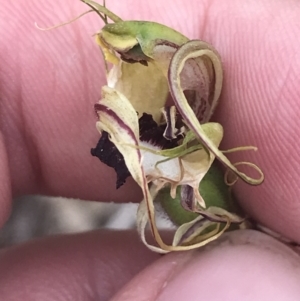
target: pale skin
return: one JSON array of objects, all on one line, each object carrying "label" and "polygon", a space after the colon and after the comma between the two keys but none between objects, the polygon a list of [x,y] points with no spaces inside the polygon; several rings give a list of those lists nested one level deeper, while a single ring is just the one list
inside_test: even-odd
[{"label": "pale skin", "polygon": [[[98,50],[91,36],[102,24],[97,15],[86,16],[72,25],[48,32],[38,31],[33,24],[35,20],[43,27],[72,18],[86,9],[79,1],[44,2],[31,0],[18,3],[1,1],[0,18],[1,44],[0,48],[1,66],[0,79],[1,87],[0,186],[1,201],[0,220],[2,225],[8,217],[13,196],[29,193],[40,193],[104,201],[139,201],[141,196],[138,187],[131,181],[115,192],[115,173],[89,155],[89,148],[94,146],[98,138],[93,107],[100,94],[100,87],[105,83],[104,70]],[[300,148],[298,141],[299,133],[300,66],[299,41],[296,37],[300,27],[300,6],[297,0],[281,1],[254,0],[241,3],[237,0],[215,1],[166,1],[111,1],[107,4],[109,8],[124,19],[141,19],[157,21],[173,27],[187,36],[208,41],[219,51],[223,62],[225,80],[219,106],[214,118],[224,125],[225,131],[224,149],[254,143],[260,151],[247,154],[247,159],[258,164],[265,172],[265,183],[258,187],[252,187],[240,182],[236,185],[236,193],[247,212],[274,230],[280,231],[300,243],[300,217],[298,160]],[[248,300],[245,290],[255,291],[257,300],[268,300],[275,288],[267,281],[272,276],[282,284],[276,287],[278,300],[297,300],[300,293],[291,284],[300,275],[284,268],[284,260],[290,260],[296,269],[295,257],[289,252],[273,261],[272,253],[259,253],[258,248],[230,246],[222,252],[217,248],[208,255],[204,252],[168,254],[151,265],[160,256],[145,249],[134,232],[129,233],[98,231],[87,234],[49,238],[1,251],[0,256],[0,297],[5,300],[42,300],[60,300],[108,300],[119,291],[114,300],[171,300],[183,300],[180,294],[171,295],[177,290],[184,293],[185,299],[194,300],[201,298],[213,300],[236,300],[228,292],[234,292],[244,300]],[[213,295],[200,289],[200,284],[221,295]],[[216,290],[216,268],[218,272],[217,282],[223,284]],[[190,288],[191,282],[198,288],[197,293]],[[133,279],[134,275],[146,268],[138,278]],[[120,288],[127,282],[126,294]],[[192,280],[186,276],[193,274]],[[232,157],[238,161],[242,158]]]}]

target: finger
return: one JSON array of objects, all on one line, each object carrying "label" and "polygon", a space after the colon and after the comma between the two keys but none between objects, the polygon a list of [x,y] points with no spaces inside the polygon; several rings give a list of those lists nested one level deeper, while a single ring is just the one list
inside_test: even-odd
[{"label": "finger", "polygon": [[[297,158],[297,146],[292,148],[290,142],[297,138],[297,111],[293,102],[299,95],[299,90],[294,83],[299,76],[298,70],[299,56],[296,52],[297,41],[292,34],[299,24],[298,17],[299,6],[295,0],[284,3],[277,1],[250,1],[244,6],[233,0],[229,0],[220,5],[216,2],[196,1],[188,4],[163,2],[137,3],[134,11],[127,8],[125,2],[121,4],[112,1],[111,8],[126,19],[143,18],[162,22],[182,31],[191,38],[200,38],[212,43],[219,51],[224,62],[225,76],[224,91],[220,109],[221,115],[220,119],[225,127],[226,139],[225,148],[243,144],[256,144],[260,151],[256,154],[243,155],[243,159],[256,160],[266,173],[266,183],[257,189],[243,185],[237,187],[237,194],[248,211],[258,219],[274,229],[299,240],[297,229],[299,217],[299,207],[297,201],[298,187],[293,180],[297,175],[295,164],[286,162],[285,158]],[[42,187],[42,192],[92,199],[111,200],[137,200],[141,197],[130,184],[117,192],[113,189],[114,175],[112,170],[95,163],[94,158],[87,156],[87,145],[93,145],[99,134],[90,130],[93,126],[91,106],[98,97],[103,78],[99,54],[85,33],[96,23],[95,19],[84,19],[80,25],[72,24],[63,36],[53,31],[47,33],[47,39],[28,25],[27,19],[45,18],[50,21],[66,12],[63,8],[70,7],[75,11],[77,4],[67,2],[55,10],[55,4],[39,9],[40,3],[32,1],[12,9],[7,4],[2,6],[20,16],[15,24],[3,32],[4,45],[8,45],[14,32],[23,33],[18,40],[22,47],[15,47],[19,52],[20,64],[2,67],[8,70],[4,87],[4,100],[9,103],[7,115],[10,124],[17,119],[17,125],[8,126],[5,133],[9,153],[15,156],[10,162],[14,191],[32,190]],[[8,97],[13,82],[8,80],[20,74],[19,70],[28,70],[31,76],[22,77],[22,101]],[[42,76],[32,90],[33,74],[40,74],[42,62],[44,66]],[[4,56],[7,62],[17,62],[12,52],[6,51]],[[29,47],[37,41],[41,41],[37,49]],[[93,64],[88,64],[85,59],[86,55]],[[183,11],[188,21],[182,21]],[[28,56],[28,48],[32,49],[32,56]],[[290,61],[286,58],[293,58],[290,64],[281,65]],[[16,114],[21,106],[23,114]],[[67,86],[58,84],[63,81],[67,82]],[[282,173],[285,181],[282,186]]]},{"label": "finger", "polygon": [[181,301],[186,300],[246,300],[297,300],[300,293],[298,282],[300,267],[299,255],[287,247],[272,238],[258,232],[248,230],[228,233],[220,240],[204,249],[199,250],[193,253],[173,253],[162,258],[140,273],[131,281],[112,299],[113,301],[140,300],[162,301],[167,300]]},{"label": "finger", "polygon": [[0,294],[2,300],[20,300],[21,296],[23,301],[48,300],[103,300],[107,300],[135,275],[150,263],[157,259],[159,255],[149,251],[141,244],[135,231],[95,231],[89,233],[51,237],[32,241],[28,243],[5,249],[0,252]]},{"label": "finger", "polygon": [[[34,25],[34,21],[43,28],[72,18],[87,8],[79,1],[42,2],[31,0],[24,3],[4,2],[0,9],[2,16],[0,30],[2,41],[0,52],[1,64],[0,68],[1,92],[0,115],[1,141],[4,146],[3,155],[9,168],[0,170],[7,183],[6,187],[11,187],[14,195],[39,193],[94,200],[122,202],[141,200],[141,192],[130,178],[121,189],[115,190],[116,175],[113,170],[90,156],[90,148],[95,146],[99,136],[95,126],[96,118],[92,107],[99,97],[101,87],[105,82],[105,74],[101,56],[91,36],[103,25],[98,16],[92,14],[68,26],[53,31],[40,31]],[[174,8],[179,18],[184,4],[180,2],[174,6],[171,2],[132,3],[136,9],[132,11],[125,2],[111,1],[110,8],[120,15],[124,13],[124,19],[138,19],[142,18],[164,22],[179,29],[184,29],[185,25],[171,14],[167,15],[163,13],[169,5]],[[11,199],[7,193],[2,195],[1,201],[6,209],[1,211],[0,224],[5,217]],[[187,14],[191,14],[193,10],[189,5]],[[157,4],[165,6],[157,10]],[[196,30],[191,25],[188,30]],[[12,18],[16,22],[9,22]],[[1,180],[0,185],[5,184]]]},{"label": "finger", "polygon": [[[224,69],[224,84],[216,119],[224,125],[225,135],[222,147],[226,149],[243,145],[253,145],[258,147],[258,151],[231,155],[233,162],[244,161],[255,162],[265,172],[265,182],[260,187],[253,187],[240,181],[235,188],[237,198],[248,213],[261,223],[300,243],[300,203],[298,199],[300,188],[297,181],[299,177],[299,159],[300,147],[297,142],[300,134],[300,124],[299,120],[300,108],[298,101],[300,97],[300,68],[299,39],[295,39],[300,27],[300,6],[298,1],[292,0],[287,2],[277,1],[249,1],[242,6],[238,0],[230,0],[221,2],[199,1],[191,1],[182,8],[183,2],[158,4],[154,0],[149,6],[144,3],[137,7],[142,18],[154,20],[171,26],[186,34],[189,38],[198,38],[208,41],[220,52]],[[132,12],[121,7],[120,11],[125,19],[130,19]],[[157,9],[158,5],[164,5]]]},{"label": "finger", "polygon": [[[1,110],[1,130],[9,159],[10,174],[5,174],[6,178],[11,177],[11,184],[14,195],[39,193],[105,201],[139,201],[142,195],[131,179],[120,190],[115,190],[116,175],[113,170],[90,156],[90,148],[95,146],[100,135],[95,128],[96,117],[93,108],[100,96],[101,87],[105,82],[105,71],[101,55],[91,37],[104,24],[96,14],[91,14],[65,27],[50,31],[40,31],[34,25],[34,21],[43,28],[70,19],[88,8],[79,1],[64,1],[43,3],[33,0],[23,3],[2,3],[1,34],[4,47],[0,48],[2,89]],[[167,15],[163,13],[168,6],[175,8],[175,12],[179,18],[183,3],[174,6],[169,2],[163,3],[164,7],[157,8],[160,2],[143,3],[139,2],[133,3],[135,10],[130,10],[125,2],[111,1],[110,8],[125,19],[138,19],[143,18],[158,21],[184,29],[185,25],[174,17],[171,13]],[[9,23],[11,17],[17,22]],[[190,27],[187,34],[196,28]],[[193,9],[189,8],[188,14],[192,13]],[[11,38],[18,35],[18,39]]]},{"label": "finger", "polygon": [[[299,175],[299,166],[298,162],[300,147],[297,142],[300,134],[299,120],[300,108],[298,104],[300,97],[300,89],[298,83],[300,79],[300,67],[299,40],[294,38],[300,27],[299,13],[300,7],[298,1],[289,1],[284,3],[280,1],[249,1],[242,6],[239,1],[215,2],[210,8],[207,20],[207,32],[203,38],[209,38],[221,54],[225,71],[225,79],[223,93],[218,112],[218,119],[225,128],[224,149],[242,145],[254,145],[258,147],[258,152],[245,152],[233,157],[234,162],[243,161],[255,162],[265,172],[265,181],[260,187],[252,187],[243,183],[238,183],[235,192],[242,205],[256,220],[293,239],[300,242],[299,224],[300,218],[300,205],[298,196],[300,192],[298,183]],[[225,12],[230,13],[230,17]]]},{"label": "finger", "polygon": [[[43,3],[39,1],[29,1],[25,3],[3,3],[1,10],[5,16],[1,20],[1,33],[4,40],[0,53],[2,63],[1,68],[2,97],[1,102],[1,126],[8,155],[11,178],[11,184],[14,195],[29,193],[38,193],[76,197],[86,199],[100,199],[104,201],[121,201],[141,199],[131,180],[128,187],[119,191],[115,191],[115,175],[113,170],[103,165],[90,155],[90,148],[95,146],[99,137],[95,125],[96,117],[92,107],[99,97],[100,88],[104,83],[105,74],[100,53],[91,36],[101,24],[99,18],[89,19],[85,24],[74,23],[68,27],[46,32],[38,30],[34,25],[35,20],[45,25],[67,20],[87,8],[81,2],[70,1]],[[10,23],[11,15],[16,22]],[[91,24],[97,25],[91,30]],[[11,38],[18,35],[18,39]]]}]

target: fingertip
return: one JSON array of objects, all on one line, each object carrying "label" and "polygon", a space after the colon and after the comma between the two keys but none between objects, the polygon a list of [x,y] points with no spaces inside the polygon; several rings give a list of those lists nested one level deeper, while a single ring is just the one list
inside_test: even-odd
[{"label": "fingertip", "polygon": [[150,251],[139,241],[136,231],[112,231],[100,230],[81,234],[56,236],[34,240],[30,242],[5,249],[0,252],[0,292],[1,300],[22,300],[26,301],[43,300],[79,300],[107,300],[138,272],[160,256]]},{"label": "fingertip", "polygon": [[[270,237],[255,231],[246,230],[228,233],[221,239],[201,250],[194,252],[187,258],[178,253],[168,255],[156,262],[141,273],[129,283],[114,297],[112,301],[127,300],[157,300],[161,301],[168,300],[232,300],[297,300],[300,293],[298,282],[300,272],[299,255],[289,248]],[[158,272],[166,266],[166,273]]]}]

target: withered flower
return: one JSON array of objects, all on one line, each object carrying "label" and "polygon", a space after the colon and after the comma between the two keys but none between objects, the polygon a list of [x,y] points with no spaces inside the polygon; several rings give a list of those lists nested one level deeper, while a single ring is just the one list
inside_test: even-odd
[{"label": "withered flower", "polygon": [[[91,152],[102,161],[117,171],[117,187],[121,186],[130,174],[142,189],[144,198],[139,207],[137,217],[137,227],[143,241],[151,250],[162,253],[179,250],[188,250],[202,246],[218,237],[233,224],[244,225],[244,218],[228,210],[227,206],[211,206],[199,191],[199,186],[208,172],[215,173],[215,167],[210,169],[215,158],[221,162],[237,177],[253,185],[260,184],[263,180],[263,173],[252,163],[242,162],[255,168],[260,174],[260,179],[253,179],[238,170],[218,148],[223,137],[223,127],[218,123],[209,122],[220,97],[223,75],[220,57],[216,50],[206,42],[195,40],[190,40],[172,29],[158,23],[137,21],[123,21],[102,6],[92,1],[84,0],[105,20],[102,13],[112,19],[115,23],[105,25],[96,37],[104,55],[107,65],[112,64],[107,74],[107,85],[102,88],[102,97],[94,107],[99,118],[96,125],[101,135],[98,145]],[[164,243],[156,226],[154,198],[175,198],[180,189],[180,203],[183,209],[192,213],[192,219],[181,224],[176,231],[172,245],[168,245]],[[158,246],[148,244],[145,237],[145,229],[148,222]],[[224,189],[224,185],[213,185],[213,198],[218,198],[220,189]],[[209,181],[215,181],[210,176]]]}]

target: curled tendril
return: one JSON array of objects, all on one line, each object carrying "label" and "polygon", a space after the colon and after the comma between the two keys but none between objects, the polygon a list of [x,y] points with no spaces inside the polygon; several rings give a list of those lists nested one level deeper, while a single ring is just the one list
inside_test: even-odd
[{"label": "curled tendril", "polygon": [[[258,166],[251,162],[243,161],[241,162],[239,162],[233,163],[233,166],[239,166],[244,165],[252,167],[252,168],[258,172],[260,176],[257,180],[262,182],[264,179],[264,175],[262,171]],[[224,176],[224,180],[227,186],[232,186],[238,181],[239,177],[235,174],[234,180],[233,181],[229,181],[230,173],[232,173],[232,171],[228,169],[227,169]]]},{"label": "curled tendril", "polygon": [[190,106],[184,92],[181,82],[181,74],[187,61],[193,59],[208,58],[211,62],[214,68],[215,78],[214,92],[210,104],[211,110],[210,117],[216,105],[220,94],[222,83],[222,77],[223,77],[220,59],[215,49],[210,45],[202,41],[192,40],[184,44],[176,51],[171,60],[168,77],[169,81],[170,90],[176,106],[181,115],[188,127],[192,130],[203,145],[216,156],[216,158],[240,178],[252,185],[258,185],[262,183],[264,179],[263,173],[260,171],[259,167],[255,167],[261,175],[259,179],[254,179],[239,171],[217,147],[208,138],[203,131],[195,113]]}]

